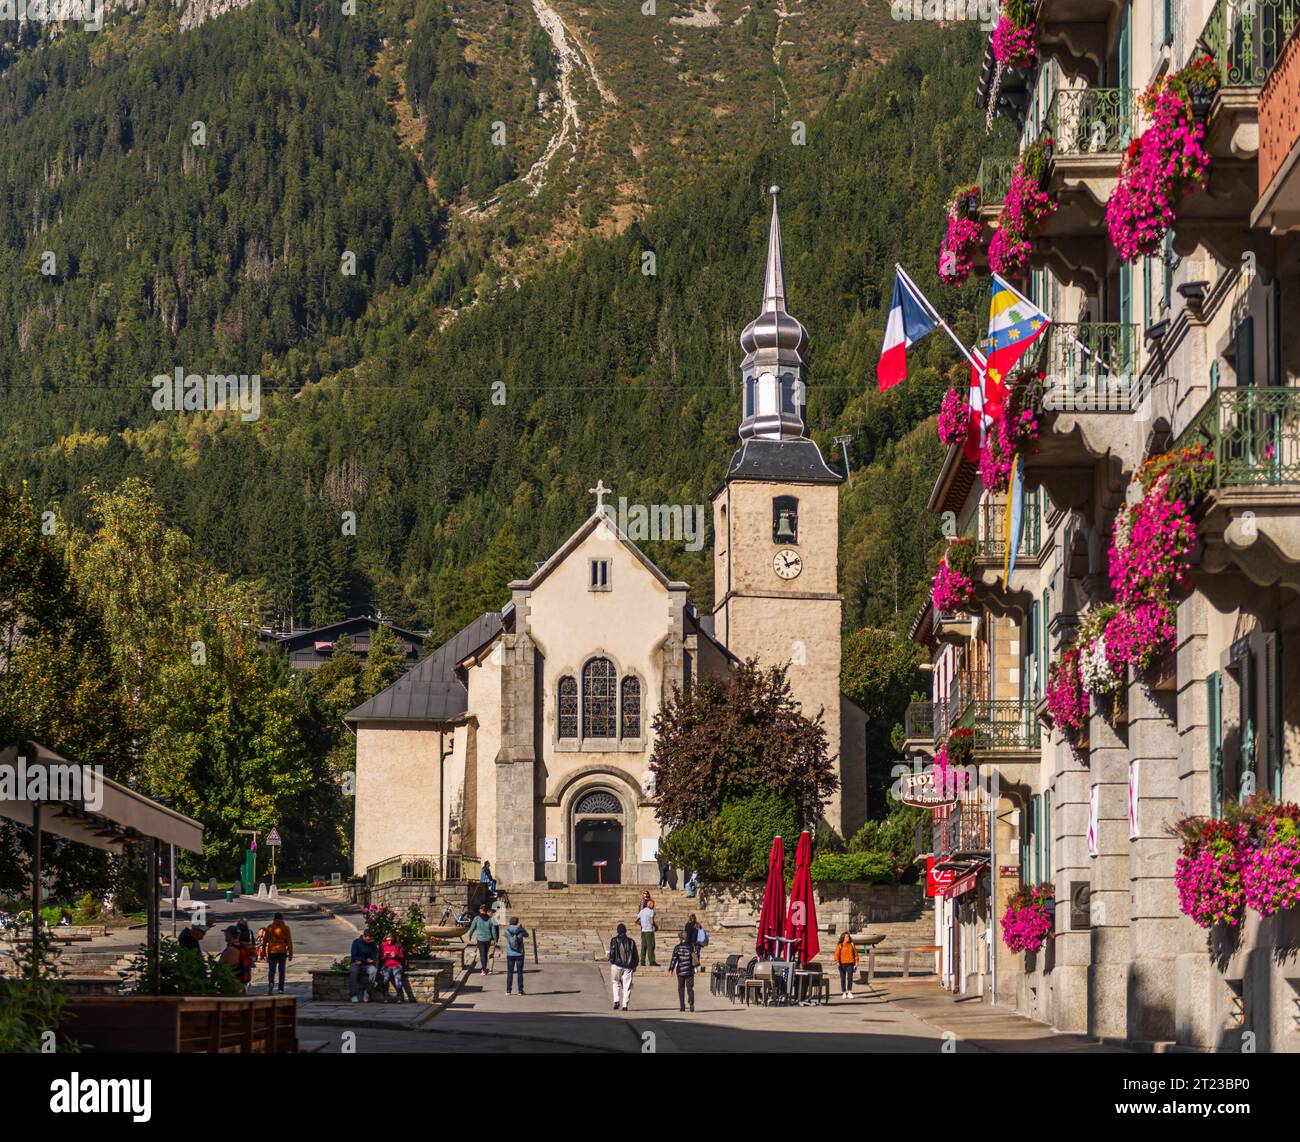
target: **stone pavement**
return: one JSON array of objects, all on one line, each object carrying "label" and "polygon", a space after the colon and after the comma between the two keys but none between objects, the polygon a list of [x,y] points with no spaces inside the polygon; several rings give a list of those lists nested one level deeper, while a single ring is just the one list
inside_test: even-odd
[{"label": "stone pavement", "polygon": [[746,1008],[709,995],[706,974],[697,978],[695,1014],[678,1012],[675,981],[664,972],[638,971],[629,1012],[612,1011],[607,964],[547,963],[528,967],[526,996],[504,994],[504,974],[471,975],[448,1005],[412,1020],[409,1010],[389,1005],[303,1005],[302,1016],[313,1021],[299,1032],[304,1046],[339,1052],[345,1030],[353,1033],[352,1045],[357,1052],[450,1052],[454,1051],[626,1053],[723,1052],[881,1052],[926,1054],[949,1050],[956,1053],[1048,1051],[1115,1051],[1078,1036],[1061,1035],[1043,1025],[975,1000],[956,1001],[932,980],[883,980],[851,1001],[833,1000],[829,1007]]}]

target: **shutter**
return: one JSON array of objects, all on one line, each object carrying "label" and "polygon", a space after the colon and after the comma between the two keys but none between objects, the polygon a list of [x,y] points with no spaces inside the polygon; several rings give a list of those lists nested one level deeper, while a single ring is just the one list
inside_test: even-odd
[{"label": "shutter", "polygon": [[1041,884],[1044,879],[1042,871],[1041,800],[1041,795],[1035,795],[1033,799],[1034,860],[1034,880],[1036,884]]},{"label": "shutter", "polygon": [[1207,693],[1207,736],[1209,756],[1210,816],[1217,817],[1221,815],[1223,806],[1222,724],[1221,719],[1221,680],[1218,672],[1214,672],[1206,679]]},{"label": "shutter", "polygon": [[[1240,664],[1239,685],[1239,724],[1241,728],[1240,759],[1237,774],[1237,800],[1244,800],[1243,792],[1247,795],[1262,790],[1258,763],[1259,755],[1255,654],[1248,649]],[[1241,782],[1247,772],[1251,773],[1254,783],[1253,788],[1247,791],[1242,790]]]},{"label": "shutter", "polygon": [[1243,387],[1255,385],[1254,354],[1253,317],[1247,316],[1238,326],[1235,333],[1235,369],[1238,385]]},{"label": "shutter", "polygon": [[1052,840],[1051,823],[1051,793],[1049,789],[1043,793],[1043,821],[1044,881],[1051,883],[1054,879],[1051,849]]}]

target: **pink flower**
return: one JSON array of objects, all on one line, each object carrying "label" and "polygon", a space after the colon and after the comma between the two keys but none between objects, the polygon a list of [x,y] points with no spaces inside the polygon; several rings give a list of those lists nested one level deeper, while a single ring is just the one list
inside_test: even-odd
[{"label": "pink flower", "polygon": [[1054,930],[1054,918],[1048,906],[1054,889],[1049,885],[1040,885],[1028,891],[1023,890],[1009,900],[1001,918],[1002,933],[1004,945],[1013,953],[1038,951]]},{"label": "pink flower", "polygon": [[969,430],[970,422],[970,405],[955,388],[950,388],[945,395],[940,410],[938,420],[938,437],[943,444],[949,446],[965,439]]},{"label": "pink flower", "polygon": [[1037,179],[1028,177],[1023,170],[1023,157],[1015,169],[1005,196],[999,227],[989,245],[989,263],[992,271],[1007,276],[1017,275],[1026,267],[1031,249],[1029,236],[1033,229],[1057,209],[1057,205],[1039,186]]},{"label": "pink flower", "polygon": [[1078,732],[1085,725],[1088,714],[1088,700],[1083,688],[1079,670],[1079,650],[1071,649],[1050,669],[1046,693],[1048,710],[1057,726],[1067,732]]},{"label": "pink flower", "polygon": [[965,574],[950,567],[946,559],[941,561],[935,575],[932,592],[932,601],[936,611],[943,612],[958,611],[968,603],[973,591],[973,583]]},{"label": "pink flower", "polygon": [[995,61],[1004,68],[1013,68],[1022,69],[1031,67],[1036,59],[1036,48],[1034,40],[1034,24],[1020,27],[1006,14],[1005,5],[992,35],[991,45]]}]

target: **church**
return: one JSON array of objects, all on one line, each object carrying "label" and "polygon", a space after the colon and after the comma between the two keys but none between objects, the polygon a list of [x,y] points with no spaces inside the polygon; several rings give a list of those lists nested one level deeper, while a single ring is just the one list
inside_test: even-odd
[{"label": "church", "polygon": [[509,601],[500,612],[483,614],[345,719],[356,735],[354,870],[401,855],[489,860],[500,882],[657,883],[658,824],[651,767],[654,717],[673,692],[701,677],[720,677],[751,656],[764,665],[788,663],[792,692],[809,718],[821,713],[841,784],[825,808],[825,820],[847,838],[867,819],[865,714],[839,692],[842,605],[837,583],[839,474],[829,468],[804,425],[807,331],[786,309],[777,190],[773,190],[762,312],[743,330],[741,446],[712,499],[714,612],[700,615],[688,598],[689,584],[668,578],[620,529],[598,480],[595,511],[530,577],[508,583]]}]

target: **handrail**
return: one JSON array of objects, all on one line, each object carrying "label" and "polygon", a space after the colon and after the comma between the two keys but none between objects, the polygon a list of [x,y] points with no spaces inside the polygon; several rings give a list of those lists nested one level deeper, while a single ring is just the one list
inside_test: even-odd
[{"label": "handrail", "polygon": [[1046,117],[1045,125],[1054,143],[1053,157],[1093,154],[1118,154],[1123,152],[1137,133],[1138,122],[1136,91],[1130,88],[1087,87],[1075,89],[1059,89],[1055,92]]},{"label": "handrail", "polygon": [[1218,65],[1220,82],[1225,87],[1262,87],[1275,66],[1289,37],[1300,21],[1300,0],[1217,0],[1200,37]]},{"label": "handrail", "polygon": [[1217,390],[1180,436],[1179,445],[1207,444],[1214,455],[1214,486],[1219,487],[1253,487],[1300,483],[1300,388],[1244,386]]}]

